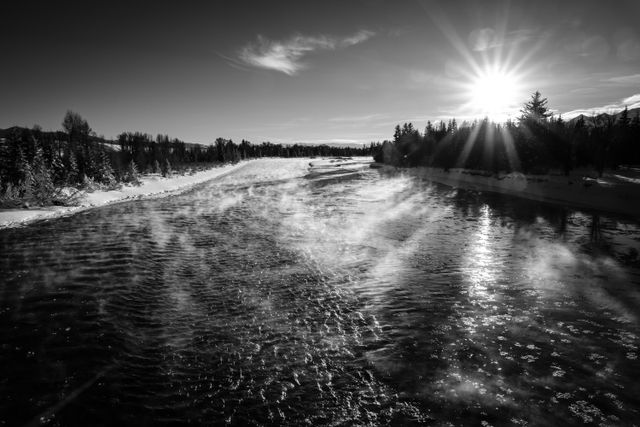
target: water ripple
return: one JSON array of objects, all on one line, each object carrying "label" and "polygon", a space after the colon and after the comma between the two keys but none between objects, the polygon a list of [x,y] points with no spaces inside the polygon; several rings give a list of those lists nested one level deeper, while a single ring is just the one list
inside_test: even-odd
[{"label": "water ripple", "polygon": [[528,202],[442,188],[401,173],[384,176],[364,163],[287,160],[263,160],[177,197],[120,204],[0,233],[0,349],[0,424],[70,425],[247,424],[310,425],[451,424],[456,425],[594,423],[612,426],[638,419],[639,292],[640,272],[625,256],[640,234],[638,224],[617,218],[602,218],[606,246],[589,244],[588,214]]}]

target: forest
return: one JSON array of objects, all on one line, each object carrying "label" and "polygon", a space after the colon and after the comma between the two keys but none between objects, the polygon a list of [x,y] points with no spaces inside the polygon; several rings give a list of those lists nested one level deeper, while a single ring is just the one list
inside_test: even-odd
[{"label": "forest", "polygon": [[371,146],[362,148],[299,144],[291,145],[274,144],[267,142],[257,145],[244,140],[239,145],[229,139],[217,138],[212,145],[191,144],[165,135],[154,136],[139,132],[123,132],[113,141],[96,136],[85,119],[77,113],[68,111],[64,117],[61,131],[43,131],[38,125],[31,128],[13,127],[0,132],[0,208],[27,207],[31,205],[62,205],[72,203],[68,188],[92,189],[99,188],[116,188],[123,183],[137,184],[141,173],[157,173],[165,176],[188,169],[208,167],[241,160],[268,157],[357,156],[372,155]]},{"label": "forest", "polygon": [[601,176],[605,169],[615,169],[624,165],[640,165],[640,110],[636,110],[632,118],[627,108],[615,115],[604,114],[591,117],[579,116],[569,121],[551,115],[548,105],[548,100],[536,91],[521,109],[521,115],[517,120],[504,123],[495,123],[485,119],[459,125],[455,119],[439,123],[436,127],[429,121],[423,134],[410,123],[396,126],[393,139],[375,147],[373,155],[377,162],[403,167],[424,166],[437,167],[445,169],[462,168],[485,171],[489,173],[508,172],[521,172],[527,174],[544,174],[555,171],[566,174],[577,168],[592,168]]}]

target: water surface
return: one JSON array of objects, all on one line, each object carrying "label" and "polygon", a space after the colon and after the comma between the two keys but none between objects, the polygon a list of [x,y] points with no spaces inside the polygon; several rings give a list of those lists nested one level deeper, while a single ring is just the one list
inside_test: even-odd
[{"label": "water surface", "polygon": [[640,270],[637,265],[640,230],[638,222],[500,196],[451,189],[424,182],[403,173],[385,175],[362,162],[345,164],[299,160],[259,160],[177,197],[119,204],[25,227],[0,231],[0,425],[32,425],[287,424],[291,425],[412,424],[443,425],[626,425],[640,418],[639,354]]}]

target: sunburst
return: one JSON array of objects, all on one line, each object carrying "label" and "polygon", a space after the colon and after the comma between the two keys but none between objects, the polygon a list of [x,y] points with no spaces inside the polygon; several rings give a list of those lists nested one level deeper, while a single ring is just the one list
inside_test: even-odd
[{"label": "sunburst", "polygon": [[468,86],[469,108],[474,112],[495,122],[503,122],[517,113],[520,101],[520,97],[522,92],[518,76],[512,72],[496,67],[490,67],[483,70],[469,82]]}]

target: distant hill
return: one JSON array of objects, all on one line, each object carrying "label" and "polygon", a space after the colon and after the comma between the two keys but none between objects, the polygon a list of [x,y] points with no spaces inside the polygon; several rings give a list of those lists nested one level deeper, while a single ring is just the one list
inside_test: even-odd
[{"label": "distant hill", "polygon": [[[622,111],[610,114],[608,113],[603,113],[596,115],[591,115],[591,116],[582,114],[575,117],[568,121],[569,124],[573,125],[581,118],[583,118],[586,126],[591,127],[603,126],[611,122],[615,123],[618,121],[622,113]],[[629,119],[633,119],[635,116],[640,114],[640,108],[636,108],[628,110],[628,115]]]}]

